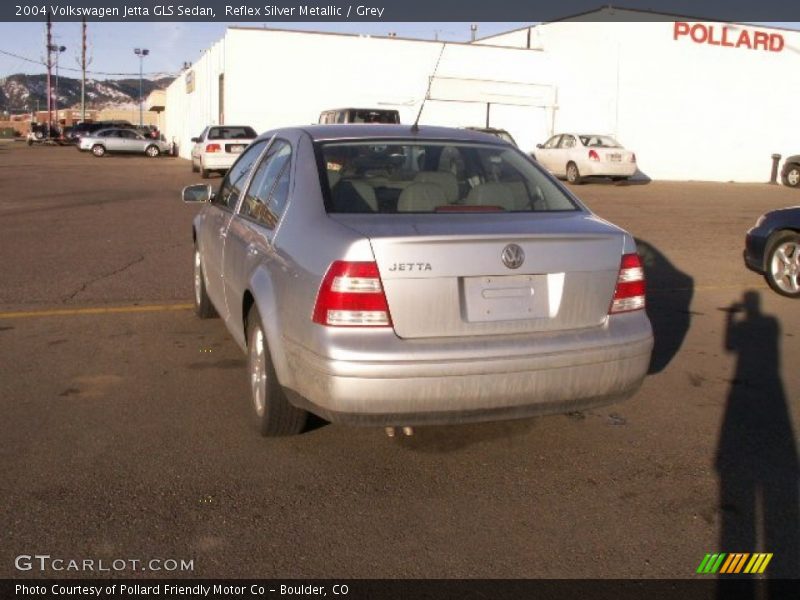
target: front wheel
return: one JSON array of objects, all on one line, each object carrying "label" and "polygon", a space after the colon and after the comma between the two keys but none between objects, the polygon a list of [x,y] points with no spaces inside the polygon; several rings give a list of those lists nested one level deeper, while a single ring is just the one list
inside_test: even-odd
[{"label": "front wheel", "polygon": [[261,435],[271,437],[295,435],[301,433],[305,426],[308,414],[305,410],[299,409],[289,402],[283,389],[277,379],[260,316],[255,306],[248,313],[247,327],[248,366],[253,409],[256,425]]},{"label": "front wheel", "polygon": [[161,154],[157,146],[153,145],[146,147],[145,153],[148,157],[153,158],[157,157]]},{"label": "front wheel", "polygon": [[788,168],[783,175],[783,181],[784,185],[791,187],[796,187],[800,186],[800,165],[792,164]]},{"label": "front wheel", "polygon": [[574,162],[570,162],[567,166],[566,171],[566,177],[568,182],[572,184],[581,184],[582,180],[579,170],[577,166]]},{"label": "front wheel", "polygon": [[765,278],[770,287],[779,294],[793,298],[800,298],[800,234],[789,231],[778,233],[770,244],[766,262]]},{"label": "front wheel", "polygon": [[207,293],[202,265],[201,256],[198,248],[196,247],[194,253],[194,305],[197,316],[202,319],[207,319],[216,317],[217,313],[213,306]]},{"label": "front wheel", "polygon": [[91,150],[95,157],[102,157],[105,155],[106,151],[104,147],[105,146],[99,145],[94,145]]}]

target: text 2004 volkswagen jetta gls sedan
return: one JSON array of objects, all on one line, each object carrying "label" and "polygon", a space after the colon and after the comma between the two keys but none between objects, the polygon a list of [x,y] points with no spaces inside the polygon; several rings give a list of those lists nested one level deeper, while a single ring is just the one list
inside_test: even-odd
[{"label": "text 2004 volkswagen jetta gls sedan", "polygon": [[193,222],[195,303],[201,318],[220,314],[237,343],[247,352],[253,403],[260,431],[267,436],[301,432],[309,411],[333,422],[403,426],[499,419],[573,410],[625,398],[637,390],[647,370],[653,341],[645,305],[643,270],[631,235],[592,214],[558,183],[515,148],[493,136],[463,130],[395,125],[346,125],[280,129],[261,135],[238,159],[215,193],[205,184],[184,189],[185,201],[205,202]]}]

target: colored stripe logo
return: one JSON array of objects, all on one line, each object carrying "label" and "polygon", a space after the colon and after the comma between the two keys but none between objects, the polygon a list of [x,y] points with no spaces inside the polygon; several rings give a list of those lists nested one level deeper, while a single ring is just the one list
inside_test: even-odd
[{"label": "colored stripe logo", "polygon": [[773,556],[772,553],[717,553],[713,554],[706,554],[697,569],[697,574],[760,574],[764,573]]}]

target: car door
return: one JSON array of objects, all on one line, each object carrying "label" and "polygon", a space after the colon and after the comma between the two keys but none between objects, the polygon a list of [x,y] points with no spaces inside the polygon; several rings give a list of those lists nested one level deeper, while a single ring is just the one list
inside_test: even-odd
[{"label": "car door", "polygon": [[248,147],[224,177],[217,193],[212,200],[211,205],[204,213],[202,225],[197,232],[197,239],[207,280],[207,292],[220,316],[227,322],[230,316],[226,306],[223,277],[223,264],[225,248],[225,242],[232,217],[239,201],[240,196],[245,187],[254,164],[266,146],[267,141],[263,140]]},{"label": "car door", "polygon": [[579,144],[575,136],[571,134],[564,134],[552,154],[553,160],[553,166],[551,171],[558,176],[566,176],[566,168],[568,163],[577,159],[577,153]]},{"label": "car door", "polygon": [[109,131],[104,137],[106,150],[110,152],[124,152],[124,138],[121,137],[122,130],[113,129]]},{"label": "car door", "polygon": [[144,153],[144,139],[135,132],[131,130],[120,130],[119,134],[122,141],[121,144],[123,152],[130,153]]},{"label": "car door", "polygon": [[259,264],[271,269],[280,263],[276,257],[272,243],[286,205],[288,201],[292,152],[290,141],[283,139],[274,139],[256,168],[241,202],[236,216],[232,219],[224,253],[223,278],[225,285],[226,301],[230,309],[232,322],[242,323],[242,300],[251,274]]},{"label": "car door", "polygon": [[558,144],[562,136],[559,134],[551,137],[541,148],[537,148],[535,155],[536,160],[548,170],[553,171],[554,159],[554,151]]},{"label": "car door", "polygon": [[197,138],[198,141],[194,142],[191,152],[191,156],[192,160],[199,163],[203,145],[209,128],[207,126]]}]

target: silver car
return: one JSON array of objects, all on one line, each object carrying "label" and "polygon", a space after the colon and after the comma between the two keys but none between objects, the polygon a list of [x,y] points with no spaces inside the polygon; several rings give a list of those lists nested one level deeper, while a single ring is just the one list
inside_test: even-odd
[{"label": "silver car", "polygon": [[654,338],[645,310],[644,272],[631,235],[591,213],[569,191],[521,152],[493,136],[466,130],[398,125],[314,126],[270,131],[251,143],[214,192],[209,185],[188,186],[183,193],[183,201],[203,203],[193,222],[195,307],[201,319],[219,314],[239,346],[247,353],[253,406],[258,426],[265,436],[300,433],[309,411],[335,423],[394,426],[491,420],[570,411],[627,398],[639,388],[648,368]]},{"label": "silver car", "polygon": [[80,137],[78,144],[78,151],[91,151],[97,158],[113,152],[142,154],[154,158],[161,154],[170,152],[170,144],[161,140],[146,137],[131,129],[121,128],[111,128],[101,130],[91,135]]}]

